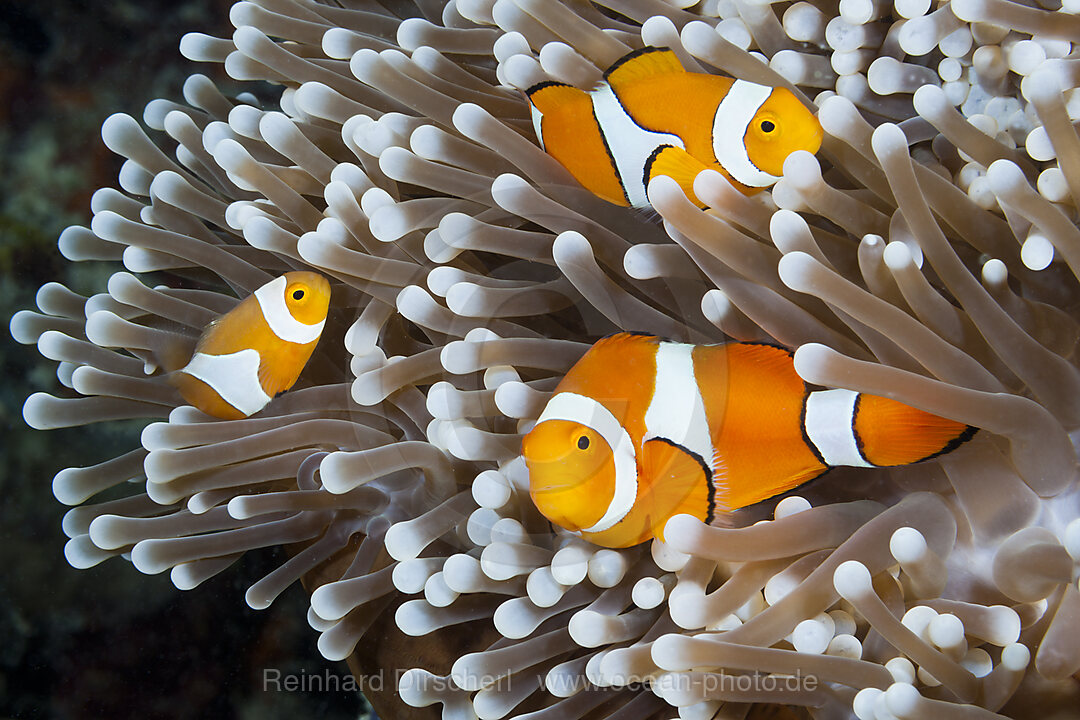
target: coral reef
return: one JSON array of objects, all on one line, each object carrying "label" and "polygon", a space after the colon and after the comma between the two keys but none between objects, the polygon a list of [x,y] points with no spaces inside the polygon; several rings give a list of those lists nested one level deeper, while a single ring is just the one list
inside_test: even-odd
[{"label": "coral reef", "polygon": [[[63,469],[52,482],[57,499],[74,507],[64,519],[68,560],[79,568],[124,554],[144,573],[165,572],[182,588],[193,588],[253,548],[292,543],[294,555],[247,591],[248,605],[262,609],[297,578],[315,578],[309,618],[326,658],[364,657],[386,632],[400,632],[398,693],[412,707],[440,705],[443,717],[744,717],[756,702],[803,706],[813,717],[1045,717],[1074,710],[1078,701],[1080,514],[1074,432],[1080,425],[1080,371],[1075,362],[1080,179],[1074,1],[1053,9],[998,0],[767,3],[754,0],[472,0],[323,4],[307,0],[261,0],[233,6],[231,38],[186,35],[180,49],[189,59],[223,64],[230,77],[284,85],[279,108],[261,108],[253,94],[226,97],[203,75],[187,80],[183,103],[154,100],[142,118],[156,141],[131,116],[113,115],[101,129],[106,146],[125,158],[118,190],[97,191],[90,228],[68,227],[58,242],[67,259],[123,262],[103,293],[87,298],[51,283],[38,292],[39,311],[16,314],[11,333],[55,362],[66,396],[32,395],[23,408],[28,424],[43,429],[128,419],[148,419],[139,448],[91,467]],[[603,550],[547,525],[529,501],[519,443],[559,378],[597,337],[626,328],[686,341],[771,340],[796,348],[796,370],[808,382],[883,395],[985,430],[957,453],[910,468],[834,472],[797,493],[715,528],[681,515],[667,525],[667,543]],[[794,153],[772,193],[744,197],[713,171],[698,175],[693,192],[712,209],[703,213],[666,177],[649,185],[654,215],[615,207],[588,193],[536,145],[521,89],[549,78],[589,88],[612,61],[643,44],[671,47],[686,67],[787,87],[817,108],[826,136],[820,157]],[[299,385],[250,419],[220,422],[184,405],[159,371],[160,356],[276,274],[312,268],[332,278],[334,298],[322,340]],[[451,657],[411,666],[430,634],[456,630]]]}]

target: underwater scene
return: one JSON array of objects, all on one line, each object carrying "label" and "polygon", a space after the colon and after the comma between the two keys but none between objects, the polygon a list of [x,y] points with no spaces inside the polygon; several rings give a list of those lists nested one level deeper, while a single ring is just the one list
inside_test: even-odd
[{"label": "underwater scene", "polygon": [[7,108],[0,129],[0,226],[7,384],[2,394],[5,575],[0,576],[0,718],[372,718],[656,720],[1080,718],[1080,134],[1080,1],[1061,0],[225,0],[206,3],[0,5]]}]

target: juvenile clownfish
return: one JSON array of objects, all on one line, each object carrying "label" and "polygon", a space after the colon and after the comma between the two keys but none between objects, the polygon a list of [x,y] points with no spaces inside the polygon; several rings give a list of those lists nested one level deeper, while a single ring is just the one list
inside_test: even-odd
[{"label": "juvenile clownfish", "polygon": [[227,313],[209,324],[201,336],[189,362],[169,377],[186,401],[205,413],[223,419],[240,419],[260,411],[278,394],[287,390],[295,383],[320,338],[329,306],[330,286],[325,278],[314,272],[289,272],[265,284]]},{"label": "juvenile clownfish", "polygon": [[671,49],[647,47],[627,54],[605,71],[602,83],[589,93],[559,82],[542,82],[527,89],[534,127],[541,146],[589,190],[617,206],[649,207],[646,190],[651,179],[661,174],[675,179],[691,201],[702,207],[693,192],[693,179],[704,169],[718,170],[746,195],[755,193],[779,181],[786,156],[799,149],[817,153],[824,133],[816,117],[789,91],[716,75],[686,72]]},{"label": "juvenile clownfish", "polygon": [[666,521],[676,514],[687,513],[709,524],[721,513],[741,508],[787,491],[818,476],[833,466],[879,467],[911,464],[948,452],[970,438],[976,429],[879,396],[807,385],[795,372],[792,353],[777,346],[745,343],[694,345],[668,342],[647,334],[621,333],[597,342],[560,382],[533,429],[523,439],[523,454],[528,468],[531,497],[542,514],[552,522],[604,547],[628,547],[661,535]]}]

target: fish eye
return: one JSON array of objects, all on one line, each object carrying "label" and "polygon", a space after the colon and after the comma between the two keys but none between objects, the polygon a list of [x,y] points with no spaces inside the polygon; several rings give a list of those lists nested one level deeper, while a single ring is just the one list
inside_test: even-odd
[{"label": "fish eye", "polygon": [[588,449],[590,445],[590,439],[586,436],[583,435],[578,438],[577,442],[577,446],[580,450],[584,450]]},{"label": "fish eye", "polygon": [[776,128],[775,124],[769,120],[763,120],[760,124],[761,131],[765,133],[769,133],[773,132]]},{"label": "fish eye", "polygon": [[305,294],[302,289],[296,289],[292,294],[293,299],[298,301],[303,299]]}]

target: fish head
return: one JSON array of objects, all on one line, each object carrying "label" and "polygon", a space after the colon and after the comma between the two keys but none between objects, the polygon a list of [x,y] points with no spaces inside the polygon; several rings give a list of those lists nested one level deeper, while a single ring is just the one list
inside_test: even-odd
[{"label": "fish head", "polygon": [[784,162],[791,153],[802,150],[815,154],[822,144],[823,130],[816,116],[800,102],[796,96],[785,88],[775,88],[753,117],[747,127],[744,141],[748,157],[755,166],[766,173],[776,176],[782,176]]},{"label": "fish head", "polygon": [[523,454],[529,473],[530,494],[539,511],[553,523],[572,531],[577,531],[591,527],[602,517],[613,495],[615,486],[615,470],[614,453],[604,437],[591,427],[570,420],[552,419],[538,423],[523,439]]},{"label": "fish head", "polygon": [[285,304],[293,318],[304,325],[315,325],[325,320],[327,315],[331,292],[329,283],[326,278],[317,273],[304,271],[285,273],[286,284],[284,295]]}]

